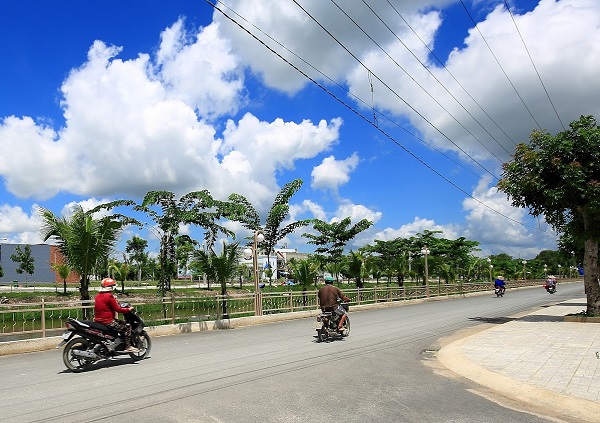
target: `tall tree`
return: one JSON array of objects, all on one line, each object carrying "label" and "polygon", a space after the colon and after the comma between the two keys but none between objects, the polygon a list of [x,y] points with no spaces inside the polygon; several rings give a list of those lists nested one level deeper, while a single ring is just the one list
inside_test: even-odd
[{"label": "tall tree", "polygon": [[227,236],[236,236],[232,231],[217,223],[221,218],[233,216],[234,218],[240,215],[239,209],[235,204],[214,200],[207,190],[190,192],[177,200],[172,192],[162,191],[151,191],[146,194],[141,204],[134,207],[134,210],[146,213],[157,225],[156,231],[160,240],[160,271],[158,288],[162,295],[167,291],[171,291],[171,278],[175,275],[177,264],[175,249],[175,240],[179,233],[179,225],[195,225],[205,229],[205,242],[209,248],[213,246],[218,234],[223,233]]},{"label": "tall tree", "polygon": [[16,270],[17,274],[21,274],[25,273],[25,282],[27,282],[27,274],[32,275],[35,270],[34,259],[31,253],[31,246],[27,243],[22,250],[20,246],[15,246],[15,253],[10,256],[12,261],[19,264]]},{"label": "tall tree", "polygon": [[264,230],[260,225],[260,217],[256,210],[246,198],[238,194],[232,194],[228,200],[240,205],[245,210],[243,218],[239,220],[246,228],[254,232],[263,230],[264,239],[259,246],[267,255],[267,263],[270,263],[270,257],[274,254],[274,250],[278,242],[297,229],[310,224],[311,220],[303,220],[292,222],[282,226],[284,220],[289,214],[289,203],[292,197],[301,187],[304,182],[300,179],[296,179],[283,186],[275,198],[268,213]]},{"label": "tall tree", "polygon": [[598,254],[598,245],[600,238],[600,130],[594,116],[581,116],[578,120],[571,122],[568,129],[553,136],[545,131],[535,130],[530,134],[530,144],[521,143],[517,145],[515,153],[511,161],[504,164],[502,178],[497,185],[499,190],[505,192],[512,201],[513,206],[528,208],[531,215],[542,216],[558,232],[567,233],[578,243],[584,245],[584,283],[587,296],[587,313],[591,315],[600,315],[600,292]]},{"label": "tall tree", "polygon": [[338,262],[342,260],[344,249],[347,244],[361,232],[372,226],[373,222],[363,219],[357,223],[351,226],[351,218],[347,217],[340,221],[329,223],[316,219],[312,220],[313,227],[319,234],[305,233],[302,236],[309,239],[308,244],[318,245],[314,252],[325,256],[326,262]]},{"label": "tall tree", "polygon": [[147,254],[145,251],[148,245],[148,241],[139,237],[135,235],[130,239],[126,243],[126,251],[130,258],[137,266],[137,276],[138,282],[141,281],[142,269],[142,265],[147,259]]},{"label": "tall tree", "polygon": [[[89,292],[90,275],[103,263],[107,263],[108,258],[113,250],[122,232],[124,226],[130,224],[140,224],[135,220],[119,214],[106,215],[99,217],[94,216],[99,212],[105,210],[110,210],[116,206],[130,204],[123,201],[118,201],[100,205],[85,212],[80,205],[73,206],[71,216],[56,217],[52,211],[44,208],[39,209],[44,223],[41,231],[42,239],[46,241],[51,238],[55,241],[59,250],[69,265],[80,277],[80,288],[81,300],[85,302],[90,299]],[[84,316],[87,316],[87,309],[84,308]]]}]

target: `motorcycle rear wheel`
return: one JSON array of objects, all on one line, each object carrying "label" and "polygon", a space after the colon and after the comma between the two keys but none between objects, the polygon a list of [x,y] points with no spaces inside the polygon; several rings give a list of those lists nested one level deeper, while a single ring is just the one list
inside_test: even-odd
[{"label": "motorcycle rear wheel", "polygon": [[343,331],[342,329],[341,335],[342,337],[346,337],[349,336],[350,330],[350,320],[348,316],[347,316],[343,324],[342,325]]},{"label": "motorcycle rear wheel", "polygon": [[149,336],[145,331],[137,337],[132,337],[132,345],[140,350],[136,353],[130,353],[130,357],[136,361],[144,359],[150,354],[151,348],[151,340]]},{"label": "motorcycle rear wheel", "polygon": [[317,330],[317,338],[318,342],[323,342],[327,341],[328,337],[328,333],[327,329],[323,328]]},{"label": "motorcycle rear wheel", "polygon": [[96,361],[94,360],[74,355],[72,351],[80,350],[85,351],[90,347],[90,343],[87,339],[80,337],[74,337],[65,346],[63,352],[63,361],[66,367],[73,372],[77,372],[85,370],[91,366]]}]

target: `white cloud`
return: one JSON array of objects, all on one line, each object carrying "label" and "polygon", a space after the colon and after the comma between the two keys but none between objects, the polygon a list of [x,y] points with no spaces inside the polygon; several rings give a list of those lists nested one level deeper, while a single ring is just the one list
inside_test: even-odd
[{"label": "white cloud", "polygon": [[0,207],[0,238],[8,238],[8,242],[35,244],[42,242],[40,235],[40,230],[42,222],[39,212],[39,208],[37,204],[32,205],[29,215],[21,207],[2,204]]},{"label": "white cloud", "polygon": [[480,241],[486,248],[480,253],[484,255],[495,254],[502,252],[518,257],[531,258],[538,254],[541,249],[556,249],[557,236],[547,223],[542,219],[534,220],[529,218],[526,210],[512,207],[505,194],[498,191],[496,187],[490,187],[487,181],[481,180],[473,193],[473,198],[468,198],[463,201],[463,208],[467,211],[466,224],[463,233],[466,238]]},{"label": "white cloud", "polygon": [[351,156],[343,160],[336,160],[334,156],[330,156],[323,159],[320,165],[316,166],[311,173],[312,180],[311,187],[317,189],[328,189],[337,192],[339,186],[346,184],[350,179],[350,173],[354,171],[358,165],[359,161],[359,157],[357,153],[353,153]]}]

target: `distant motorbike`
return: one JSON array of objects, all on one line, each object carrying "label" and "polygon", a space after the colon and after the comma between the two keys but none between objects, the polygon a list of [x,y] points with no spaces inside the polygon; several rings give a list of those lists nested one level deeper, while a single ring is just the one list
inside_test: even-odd
[{"label": "distant motorbike", "polygon": [[[144,329],[144,323],[141,317],[134,310],[124,314],[124,320],[132,326],[131,344],[140,350],[136,353],[129,353],[124,351],[125,347],[123,338],[121,334],[98,322],[86,320],[80,320],[69,318],[66,323],[67,331],[61,335],[63,339],[57,348],[64,346],[63,355],[63,362],[70,371],[80,371],[89,369],[93,364],[101,360],[126,355],[137,361],[147,358],[151,349],[151,339]],[[126,308],[130,307],[129,303],[124,303],[120,306]]]},{"label": "distant motorbike", "polygon": [[554,284],[549,284],[547,283],[543,285],[547,292],[551,294],[555,293],[556,291],[556,285]]},{"label": "distant motorbike", "polygon": [[[349,307],[348,303],[339,303],[337,308],[332,312],[321,312],[316,318],[315,326],[314,327],[317,332],[317,338],[318,342],[323,342],[334,337],[345,337],[349,336],[350,330],[350,320],[348,315]],[[338,330],[338,323],[342,315],[346,315],[346,318],[342,326],[342,330]]]},{"label": "distant motorbike", "polygon": [[503,296],[505,292],[505,288],[504,287],[496,286],[494,290],[495,293],[497,297],[501,297]]}]

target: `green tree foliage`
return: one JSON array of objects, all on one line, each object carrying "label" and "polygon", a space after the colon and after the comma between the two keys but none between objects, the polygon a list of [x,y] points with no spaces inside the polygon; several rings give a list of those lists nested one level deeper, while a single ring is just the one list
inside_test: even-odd
[{"label": "green tree foliage", "polygon": [[32,275],[35,270],[34,259],[31,253],[31,246],[27,243],[22,249],[19,245],[15,247],[15,253],[10,256],[12,261],[19,264],[16,270],[17,274],[21,274],[25,273],[25,280],[27,283],[27,275]]},{"label": "green tree foliage", "polygon": [[289,260],[289,265],[292,270],[293,279],[301,285],[303,290],[308,290],[311,284],[316,284],[316,281],[319,274],[319,266],[317,262],[313,259],[308,259],[301,260],[293,259]]},{"label": "green tree foliage", "polygon": [[[80,205],[74,206],[69,217],[58,217],[50,210],[42,208],[40,212],[43,222],[42,233],[42,239],[46,241],[51,238],[55,241],[59,250],[69,265],[80,277],[80,288],[81,300],[86,301],[90,300],[89,291],[90,275],[100,268],[104,268],[122,232],[123,227],[128,224],[140,224],[135,220],[119,214],[105,215],[101,217],[94,216],[99,212],[105,210],[110,210],[116,206],[128,204],[128,202],[118,201],[100,205],[88,211],[84,211]],[[84,308],[84,316],[87,316],[87,310]]]},{"label": "green tree foliage", "polygon": [[72,270],[68,263],[53,263],[51,266],[52,268],[58,275],[63,281],[63,294],[67,295],[67,285],[66,280],[69,276]]},{"label": "green tree foliage", "polygon": [[346,269],[345,273],[347,274],[349,278],[354,278],[357,288],[363,288],[364,286],[363,280],[365,271],[365,265],[366,257],[358,252],[350,251],[346,261]]},{"label": "green tree foliage", "polygon": [[233,194],[229,196],[229,200],[236,204],[240,205],[244,212],[239,218],[240,223],[245,227],[253,232],[262,231],[265,239],[257,246],[267,254],[267,263],[270,263],[270,259],[278,242],[299,228],[309,225],[312,220],[303,220],[291,222],[282,227],[283,221],[289,216],[289,203],[292,197],[301,187],[304,182],[300,179],[296,179],[283,186],[274,200],[268,213],[264,230],[260,225],[260,217],[258,213],[249,201],[244,197],[238,194]]},{"label": "green tree foliage", "polygon": [[228,244],[223,241],[223,247],[220,254],[216,254],[213,247],[206,250],[198,250],[194,253],[195,257],[198,262],[200,267],[208,276],[216,279],[219,283],[221,287],[221,294],[223,298],[222,306],[223,318],[228,318],[227,302],[225,297],[227,293],[227,281],[237,274],[239,270],[239,242]]},{"label": "green tree foliage", "polygon": [[234,233],[218,223],[221,218],[238,218],[241,214],[239,207],[231,203],[214,200],[207,190],[190,192],[177,200],[172,192],[162,191],[151,191],[146,194],[141,204],[134,207],[134,210],[147,214],[157,225],[156,231],[160,240],[160,271],[158,287],[162,295],[167,291],[171,291],[171,278],[177,273],[177,263],[175,245],[180,225],[195,225],[205,229],[205,241],[208,248],[212,247],[219,233],[234,237]]},{"label": "green tree foliage", "polygon": [[598,243],[600,239],[600,130],[594,116],[581,116],[578,120],[571,123],[568,130],[552,135],[544,131],[535,130],[530,134],[530,144],[519,144],[511,161],[504,164],[502,179],[497,183],[498,189],[506,193],[514,206],[528,208],[532,216],[542,216],[557,232],[569,234],[575,242],[584,245],[584,282],[587,295],[587,314],[600,315],[600,293],[598,255]]},{"label": "green tree foliage", "polygon": [[129,256],[132,261],[136,264],[137,268],[137,277],[138,281],[141,281],[142,275],[142,268],[143,264],[147,261],[148,255],[145,251],[148,245],[148,241],[134,235],[131,239],[126,242],[126,252]]},{"label": "green tree foliage", "polygon": [[351,218],[347,217],[340,221],[329,223],[316,219],[312,220],[313,227],[319,234],[305,233],[302,236],[309,239],[308,243],[318,246],[315,250],[315,254],[323,255],[326,262],[337,262],[341,261],[345,246],[360,233],[372,226],[373,222],[363,219],[357,223],[351,226]]},{"label": "green tree foliage", "polygon": [[124,295],[125,291],[125,282],[129,273],[131,270],[131,266],[125,258],[123,262],[112,261],[108,268],[109,273],[113,275],[114,279],[121,282],[121,291]]}]

